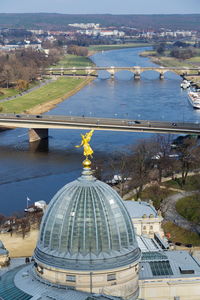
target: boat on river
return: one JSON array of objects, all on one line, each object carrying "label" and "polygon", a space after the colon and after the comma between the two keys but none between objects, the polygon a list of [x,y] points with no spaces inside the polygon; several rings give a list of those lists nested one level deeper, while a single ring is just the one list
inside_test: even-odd
[{"label": "boat on river", "polygon": [[190,82],[187,80],[183,80],[180,85],[182,87],[180,88],[186,89],[190,87]]},{"label": "boat on river", "polygon": [[193,107],[193,108],[198,109],[200,109],[200,92],[193,91],[189,91],[188,94],[188,98],[190,102]]}]

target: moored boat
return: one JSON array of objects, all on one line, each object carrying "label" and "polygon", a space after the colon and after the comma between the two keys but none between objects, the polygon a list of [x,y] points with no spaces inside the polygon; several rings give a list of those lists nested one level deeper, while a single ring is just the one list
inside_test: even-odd
[{"label": "moored boat", "polygon": [[193,107],[193,108],[198,109],[200,109],[200,92],[196,92],[190,91],[188,93],[188,98],[190,102]]},{"label": "moored boat", "polygon": [[180,88],[186,89],[190,87],[190,82],[187,80],[183,80],[180,85],[182,87]]}]

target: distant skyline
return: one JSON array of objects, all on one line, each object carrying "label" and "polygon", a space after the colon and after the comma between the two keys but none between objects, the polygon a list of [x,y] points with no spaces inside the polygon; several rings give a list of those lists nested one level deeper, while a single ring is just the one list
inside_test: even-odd
[{"label": "distant skyline", "polygon": [[107,13],[114,14],[187,14],[200,13],[200,0],[169,0],[165,1],[159,0],[123,0],[125,1],[117,0],[72,0],[36,0],[32,1],[22,0],[0,0],[0,13],[35,13],[44,12],[51,13],[76,14],[103,14]]}]

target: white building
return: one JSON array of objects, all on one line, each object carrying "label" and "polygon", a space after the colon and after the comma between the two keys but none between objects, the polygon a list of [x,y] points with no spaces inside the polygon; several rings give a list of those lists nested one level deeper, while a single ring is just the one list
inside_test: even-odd
[{"label": "white building", "polygon": [[158,213],[154,207],[149,203],[142,201],[124,201],[124,203],[132,219],[133,225],[134,223],[134,228],[137,235],[141,235],[153,238],[155,233],[159,234],[162,239],[164,236],[164,232],[162,228],[161,223],[163,219],[160,213]]}]

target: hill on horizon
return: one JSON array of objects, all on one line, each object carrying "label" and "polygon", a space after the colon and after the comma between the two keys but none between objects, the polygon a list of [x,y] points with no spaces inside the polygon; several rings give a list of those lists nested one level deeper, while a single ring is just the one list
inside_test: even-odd
[{"label": "hill on horizon", "polygon": [[200,14],[172,14],[140,15],[123,15],[101,14],[69,14],[47,13],[0,13],[0,28],[16,28],[33,29],[56,30],[65,30],[68,24],[73,23],[99,23],[103,26],[126,26],[136,28],[142,30],[149,29],[153,29],[164,28],[174,30],[196,30],[200,31]]}]

